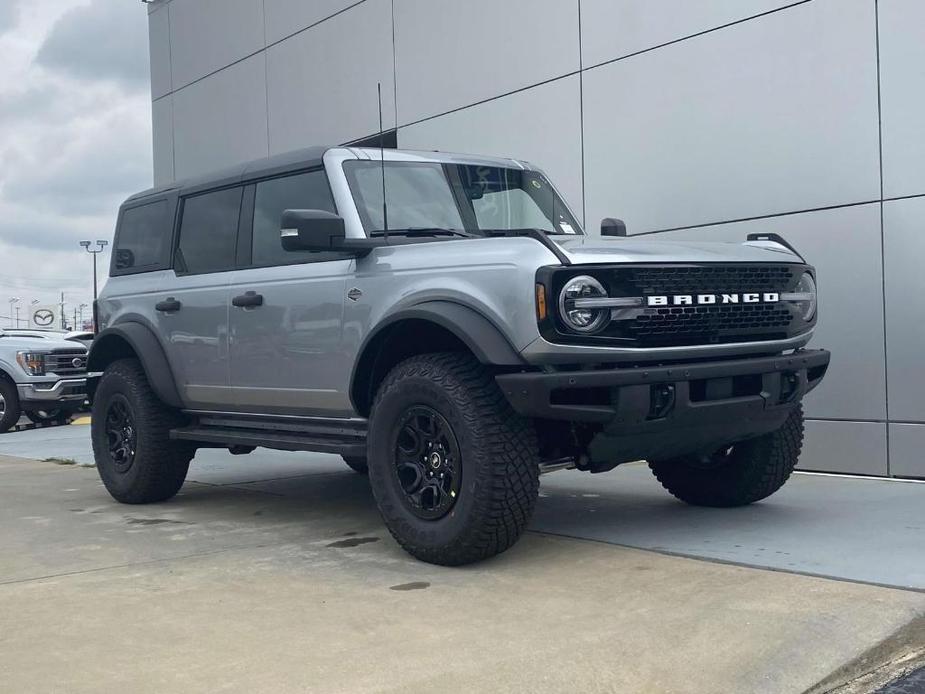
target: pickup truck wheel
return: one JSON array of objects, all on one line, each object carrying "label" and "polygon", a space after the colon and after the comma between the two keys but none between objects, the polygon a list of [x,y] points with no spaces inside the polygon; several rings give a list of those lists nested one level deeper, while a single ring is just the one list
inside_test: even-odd
[{"label": "pickup truck wheel", "polygon": [[538,445],[532,423],[516,415],[485,368],[469,356],[452,352],[415,356],[394,367],[379,388],[372,409],[369,433],[369,471],[372,490],[382,517],[395,540],[412,555],[426,562],[444,565],[463,565],[501,553],[515,543],[530,520],[538,494]]},{"label": "pickup truck wheel", "polygon": [[27,411],[25,413],[27,418],[34,423],[41,424],[55,422],[62,422],[67,420],[77,410],[70,408],[52,408],[54,409]]},{"label": "pickup truck wheel", "polygon": [[710,456],[691,456],[659,461],[649,461],[649,466],[663,487],[680,500],[693,505],[715,507],[732,507],[746,505],[768,497],[779,489],[786,482],[798,461],[802,446],[804,426],[802,408],[797,406],[779,430],[725,447]]},{"label": "pickup truck wheel", "polygon": [[364,475],[368,474],[368,469],[367,460],[365,457],[355,456],[342,456],[342,458],[347,465],[356,472]]},{"label": "pickup truck wheel", "polygon": [[93,404],[91,434],[95,460],[100,477],[110,494],[119,502],[133,504],[157,502],[171,498],[179,491],[185,479],[195,449],[186,442],[174,441],[169,438],[169,430],[182,424],[182,419],[177,411],[163,404],[154,393],[139,362],[134,359],[123,359],[113,363],[106,368],[99,382]]},{"label": "pickup truck wheel", "polygon": [[17,389],[13,383],[0,376],[0,433],[6,432],[14,426],[20,418],[21,412]]}]

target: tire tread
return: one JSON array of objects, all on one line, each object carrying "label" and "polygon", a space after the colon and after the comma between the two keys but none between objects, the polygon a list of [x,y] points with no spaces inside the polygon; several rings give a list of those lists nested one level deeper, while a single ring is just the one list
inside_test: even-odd
[{"label": "tire tread", "polygon": [[468,431],[472,432],[473,450],[463,453],[488,461],[487,476],[480,476],[477,496],[465,535],[459,542],[443,547],[427,546],[414,540],[415,533],[403,525],[402,519],[380,503],[380,508],[392,535],[407,552],[418,558],[431,563],[454,566],[475,562],[503,552],[517,541],[532,516],[538,494],[538,447],[533,424],[514,412],[486,368],[468,355],[461,353],[431,353],[412,357],[398,364],[385,378],[376,395],[372,412],[374,417],[381,402],[410,378],[424,378],[441,388],[456,404]]},{"label": "tire tread", "polygon": [[799,460],[804,434],[802,407],[797,406],[779,429],[759,437],[737,444],[731,460],[718,470],[700,469],[686,464],[684,458],[648,462],[650,469],[663,487],[678,499],[693,505],[717,507],[730,507],[746,505],[768,497],[780,489],[789,478]]},{"label": "tire tread", "polygon": [[[183,485],[195,450],[188,443],[170,440],[170,430],[182,424],[183,420],[179,412],[163,403],[154,392],[138,359],[123,359],[114,362],[106,368],[98,386],[91,423],[94,454],[101,479],[109,492],[118,501],[129,504],[142,504],[163,501],[173,497]],[[107,463],[109,454],[105,444],[105,414],[100,402],[111,388],[119,388],[137,408],[134,414],[138,441],[133,469],[137,467],[130,484],[121,484]]]}]

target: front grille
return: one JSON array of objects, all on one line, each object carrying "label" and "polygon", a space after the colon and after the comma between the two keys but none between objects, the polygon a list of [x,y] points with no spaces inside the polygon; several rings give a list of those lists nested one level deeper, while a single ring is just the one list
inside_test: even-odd
[{"label": "front grille", "polygon": [[[797,315],[790,304],[782,303],[741,304],[656,307],[640,309],[623,314],[622,320],[614,320],[605,333],[615,337],[632,340],[636,346],[667,346],[777,339],[788,337]],[[734,264],[728,265],[625,267],[613,269],[611,279],[611,295],[622,296],[684,295],[759,292],[782,292],[794,289],[802,270],[793,266],[761,264]]]},{"label": "front grille", "polygon": [[744,331],[757,330],[787,330],[793,318],[788,308],[777,304],[762,305],[693,306],[647,309],[627,326],[627,331],[639,340],[666,338],[683,335],[690,339],[707,341],[722,331],[732,329]]},{"label": "front grille", "polygon": [[641,267],[615,269],[613,278],[620,285],[621,291],[634,290],[639,293],[624,295],[682,294],[702,292],[719,293],[723,292],[782,291],[793,287],[798,279],[792,266],[782,265],[735,265]]},{"label": "front grille", "polygon": [[[796,303],[764,299],[767,293],[778,294],[794,291],[807,266],[799,264],[773,263],[706,263],[702,264],[626,265],[541,270],[536,277],[549,287],[549,295],[558,298],[566,281],[578,273],[592,275],[604,286],[609,297],[643,298],[642,306],[617,308],[612,311],[610,323],[599,333],[579,336],[557,317],[541,323],[540,330],[547,339],[561,343],[596,344],[638,348],[704,345],[785,339],[807,331],[814,321],[805,322]],[[743,300],[748,294],[757,294],[762,298],[755,302]],[[658,296],[666,303],[650,305],[648,298]],[[699,295],[712,295],[714,303],[702,303]],[[736,303],[722,295],[737,295]],[[691,302],[676,303],[682,296]]]},{"label": "front grille", "polygon": [[[78,349],[69,350],[67,349],[59,349],[46,356],[46,373],[51,373],[61,376],[83,376],[86,372],[87,355],[84,350]],[[76,358],[80,360],[80,366],[75,366],[73,362]]]}]

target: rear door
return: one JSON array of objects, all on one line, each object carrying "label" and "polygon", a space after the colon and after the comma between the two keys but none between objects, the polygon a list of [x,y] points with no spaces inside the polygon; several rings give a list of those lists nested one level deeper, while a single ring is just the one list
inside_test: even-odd
[{"label": "rear door", "polygon": [[165,341],[166,353],[181,395],[190,408],[225,409],[232,403],[229,381],[229,360],[228,323],[230,303],[230,283],[236,263],[236,247],[243,191],[243,186],[234,186],[186,197],[181,200],[179,230],[175,248],[172,275],[165,284],[170,289],[160,292],[156,306],[158,331]]},{"label": "rear door", "polygon": [[352,411],[345,385],[352,364],[341,349],[343,312],[347,278],[352,275],[356,261],[347,254],[328,252],[285,252],[280,244],[280,218],[285,209],[318,209],[337,212],[324,169],[319,168],[249,184],[245,197],[239,258],[242,268],[234,274],[232,300],[251,305],[231,307],[230,318],[231,382],[239,410],[263,413],[348,416]]}]

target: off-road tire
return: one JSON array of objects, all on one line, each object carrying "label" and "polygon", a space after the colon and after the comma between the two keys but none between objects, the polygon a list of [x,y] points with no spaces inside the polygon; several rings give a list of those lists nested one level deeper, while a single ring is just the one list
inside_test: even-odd
[{"label": "off-road tire", "polygon": [[[91,435],[97,470],[107,490],[119,503],[140,504],[164,501],[174,496],[183,485],[195,448],[187,442],[170,440],[169,433],[171,429],[183,424],[183,417],[178,411],[165,405],[154,393],[140,364],[137,359],[122,359],[107,366],[100,380],[94,397],[91,424]],[[106,421],[111,401],[117,397],[124,398],[132,412],[136,437],[135,455],[131,466],[125,472],[118,470],[109,449]]]},{"label": "off-road tire", "polygon": [[734,444],[730,452],[718,466],[705,469],[693,459],[684,457],[659,461],[649,461],[649,467],[664,488],[677,498],[691,505],[714,507],[732,507],[746,505],[768,497],[782,487],[791,474],[798,461],[802,446],[804,426],[802,409],[799,405],[791,413],[783,425],[777,430],[759,437]]},{"label": "off-road tire", "polygon": [[354,456],[342,456],[342,458],[347,465],[353,470],[358,473],[364,475],[368,475],[368,466],[366,457]]},{"label": "off-road tire", "polygon": [[[452,566],[479,561],[505,551],[517,541],[532,516],[539,490],[538,444],[532,423],[515,414],[485,367],[468,355],[456,353],[435,353],[412,357],[395,366],[379,386],[372,409],[369,432],[369,472],[372,490],[380,512],[392,536],[410,555],[429,563]],[[434,520],[424,520],[407,509],[395,469],[394,441],[402,414],[416,406],[430,407],[446,420],[458,442],[461,461],[461,485],[455,503],[445,516]]]},{"label": "off-road tire", "polygon": [[0,395],[2,395],[4,402],[4,409],[0,418],[0,433],[4,433],[17,424],[22,413],[16,385],[0,374]]}]

